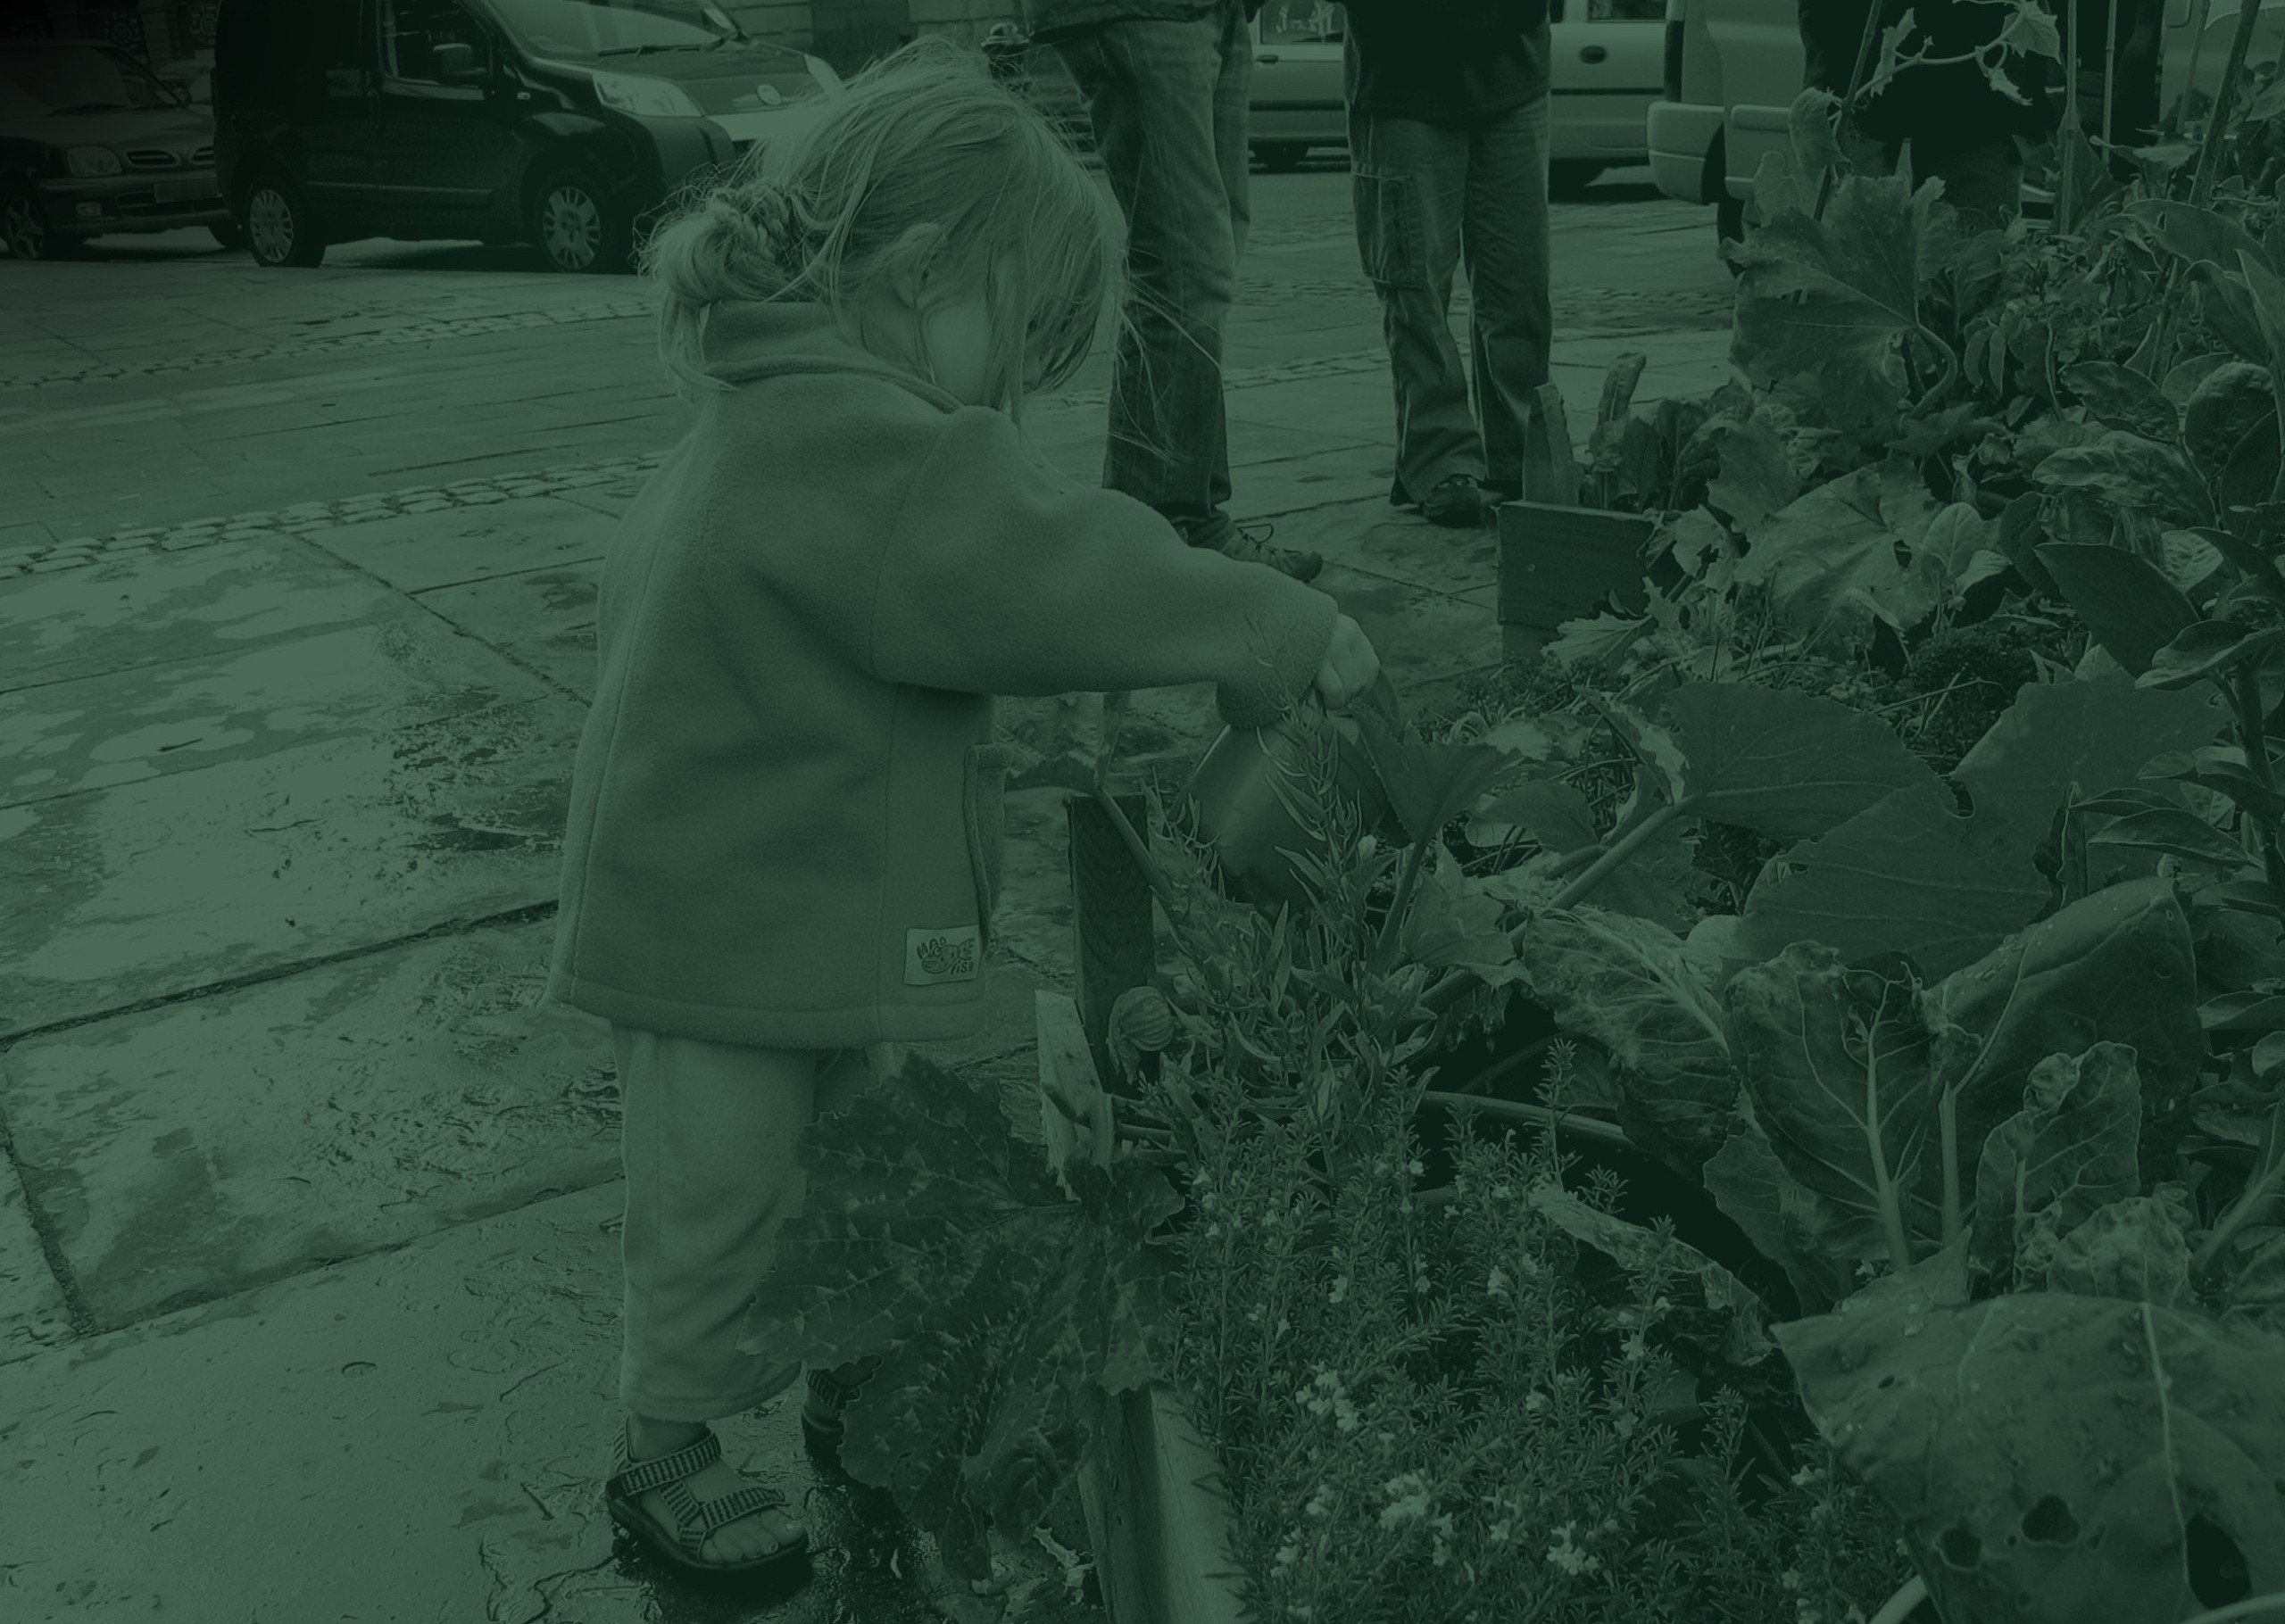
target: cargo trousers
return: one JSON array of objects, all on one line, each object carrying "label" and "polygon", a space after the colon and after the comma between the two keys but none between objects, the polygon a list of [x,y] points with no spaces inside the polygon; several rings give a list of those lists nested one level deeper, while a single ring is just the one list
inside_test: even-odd
[{"label": "cargo trousers", "polygon": [[[1397,449],[1392,501],[1420,501],[1443,478],[1462,474],[1508,490],[1520,487],[1525,440],[1538,387],[1549,382],[1552,325],[1548,186],[1550,103],[1545,94],[1471,130],[1349,109],[1353,203],[1362,270],[1380,295],[1394,394]],[[1467,369],[1450,331],[1449,311],[1454,271],[1464,266],[1471,292]]]},{"label": "cargo trousers", "polygon": [[658,1421],[698,1422],[742,1413],[776,1398],[802,1374],[802,1363],[738,1346],[756,1290],[769,1271],[777,1232],[801,1209],[807,1186],[797,1156],[805,1129],[819,1115],[842,1109],[876,1077],[894,1073],[901,1056],[892,1045],[868,1050],[783,1050],[716,1043],[613,1024],[611,1036],[622,1096],[622,1156],[627,1185],[621,1245],[624,1274],[623,1338],[618,1391],[626,1409]]}]

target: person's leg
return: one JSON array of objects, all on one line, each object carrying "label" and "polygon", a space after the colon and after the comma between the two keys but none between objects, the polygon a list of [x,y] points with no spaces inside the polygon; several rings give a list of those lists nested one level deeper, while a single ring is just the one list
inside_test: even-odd
[{"label": "person's leg", "polygon": [[1226,0],[1205,19],[1189,21],[1122,19],[1056,43],[1087,104],[1099,152],[1127,226],[1129,295],[1114,357],[1104,484],[1145,501],[1188,535],[1213,523],[1228,488],[1221,366],[1222,329],[1235,291],[1238,227],[1234,204],[1243,199],[1242,154],[1234,197],[1222,142],[1244,102],[1251,54],[1230,48],[1231,29],[1244,27],[1238,7]]},{"label": "person's leg", "polygon": [[1395,495],[1419,501],[1448,476],[1484,476],[1483,442],[1470,411],[1467,377],[1448,320],[1451,278],[1459,253],[1468,136],[1465,131],[1372,114],[1351,105],[1349,112],[1354,215],[1362,269],[1380,295],[1395,400],[1397,427]]},{"label": "person's leg", "polygon": [[[816,1102],[819,1055],[725,1045],[614,1025],[612,1034],[622,1096],[622,1153],[627,1189],[621,1247],[625,1278],[619,1396],[627,1415],[629,1455],[638,1462],[669,1454],[698,1438],[704,1421],[749,1410],[785,1391],[801,1374],[800,1363],[740,1351],[736,1339],[778,1227],[800,1208],[805,1186],[795,1152]],[[765,1510],[717,1529],[703,1549],[708,1560],[732,1561],[761,1554],[800,1536],[801,1520],[781,1512]],[[719,1461],[687,1480],[692,1493],[704,1502],[737,1490],[745,1481]],[[672,1514],[654,1488],[652,1513],[671,1521]]]},{"label": "person's leg", "polygon": [[1475,133],[1470,149],[1464,196],[1463,242],[1471,292],[1471,402],[1483,435],[1488,483],[1504,493],[1521,486],[1525,429],[1533,418],[1537,388],[1549,382],[1552,326],[1548,198],[1550,98],[1544,95]]},{"label": "person's leg", "polygon": [[1961,224],[1970,230],[2003,228],[2020,207],[2023,162],[2021,149],[2012,134],[1961,140],[1938,130],[1929,130],[1912,138],[1912,165],[1915,185],[1931,177],[1942,180],[1944,199],[1961,213]]}]

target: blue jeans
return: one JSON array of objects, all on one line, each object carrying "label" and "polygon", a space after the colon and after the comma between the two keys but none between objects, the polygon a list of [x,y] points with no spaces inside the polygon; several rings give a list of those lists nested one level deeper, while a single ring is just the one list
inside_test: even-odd
[{"label": "blue jeans", "polygon": [[1222,0],[1197,21],[1118,19],[1054,41],[1089,107],[1095,141],[1127,226],[1128,298],[1115,353],[1104,485],[1150,504],[1195,544],[1219,547],[1233,529],[1225,508],[1231,493],[1221,371],[1223,334],[1249,226],[1247,107],[1253,48],[1240,0]]},{"label": "blue jeans", "polygon": [[[1538,386],[1548,383],[1552,327],[1548,201],[1550,102],[1545,95],[1474,131],[1349,110],[1355,221],[1363,269],[1380,294],[1395,394],[1398,448],[1392,499],[1419,501],[1444,478],[1463,473],[1498,485],[1519,485],[1525,436]],[[1453,271],[1464,259],[1473,301],[1470,326],[1471,371],[1466,373],[1447,319]]]}]

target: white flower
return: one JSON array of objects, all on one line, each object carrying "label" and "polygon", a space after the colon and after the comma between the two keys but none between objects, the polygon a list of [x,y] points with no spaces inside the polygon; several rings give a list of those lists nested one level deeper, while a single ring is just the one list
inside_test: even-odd
[{"label": "white flower", "polygon": [[1624,1438],[1631,1438],[1637,1428],[1637,1419],[1630,1414],[1622,1413],[1615,1421],[1614,1429],[1619,1437]]},{"label": "white flower", "polygon": [[1408,1162],[1407,1165],[1408,1172],[1417,1177],[1421,1175],[1425,1172],[1423,1163],[1416,1157]]},{"label": "white flower", "polygon": [[1427,1519],[1431,1512],[1432,1503],[1422,1475],[1416,1471],[1399,1475],[1383,1483],[1383,1492],[1392,1496],[1392,1503],[1380,1513],[1380,1526],[1384,1529],[1392,1529],[1405,1522]]},{"label": "white flower", "polygon": [[1342,1275],[1337,1277],[1331,1282],[1327,1294],[1330,1304],[1338,1305],[1344,1301],[1350,1283],[1349,1277]]},{"label": "white flower", "polygon": [[1800,1588],[1800,1578],[1797,1570],[1789,1567],[1779,1574],[1779,1582],[1782,1587],[1789,1590]]},{"label": "white flower", "polygon": [[1536,1413],[1544,1409],[1548,1402],[1547,1396],[1542,1392],[1534,1390],[1527,1395],[1525,1400],[1525,1406],[1528,1413]]},{"label": "white flower", "polygon": [[1566,1522],[1557,1532],[1557,1543],[1547,1549],[1547,1559],[1550,1563],[1575,1576],[1597,1570],[1600,1565],[1599,1559],[1591,1554],[1575,1548],[1572,1541],[1573,1522]]},{"label": "white flower", "polygon": [[1512,1533],[1512,1522],[1510,1519],[1503,1518],[1487,1528],[1486,1536],[1488,1542],[1495,1545],[1507,1543]]},{"label": "white flower", "polygon": [[1298,1559],[1300,1553],[1298,1545],[1289,1542],[1281,1546],[1276,1554],[1274,1563],[1275,1569],[1281,1571],[1292,1566]]},{"label": "white flower", "polygon": [[1508,1278],[1502,1270],[1495,1266],[1491,1272],[1487,1280],[1486,1291],[1488,1296],[1497,1297],[1506,1295],[1509,1285]]},{"label": "white flower", "polygon": [[1649,1350],[1643,1338],[1638,1331],[1624,1346],[1624,1355],[1628,1363],[1639,1363],[1646,1358]]},{"label": "white flower", "polygon": [[1305,1513],[1312,1518],[1323,1519],[1328,1516],[1332,1508],[1331,1491],[1327,1486],[1320,1484],[1317,1487],[1311,1499],[1305,1507]]}]

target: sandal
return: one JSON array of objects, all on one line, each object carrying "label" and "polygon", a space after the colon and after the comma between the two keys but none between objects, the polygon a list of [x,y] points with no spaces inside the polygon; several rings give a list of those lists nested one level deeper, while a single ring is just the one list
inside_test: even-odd
[{"label": "sandal", "polygon": [[[744,1572],[769,1567],[808,1554],[808,1533],[764,1555],[735,1562],[705,1561],[700,1554],[708,1537],[721,1527],[756,1512],[784,1507],[785,1496],[766,1486],[752,1483],[722,1497],[701,1503],[683,1480],[719,1461],[721,1446],[710,1427],[702,1430],[700,1438],[678,1451],[638,1463],[631,1461],[627,1434],[622,1426],[616,1447],[617,1471],[605,1483],[606,1504],[613,1522],[646,1540],[659,1554],[685,1567],[706,1572]],[[671,1528],[640,1506],[639,1496],[657,1488],[675,1516]]]},{"label": "sandal", "polygon": [[802,1413],[802,1423],[805,1439],[811,1452],[838,1466],[840,1444],[844,1431],[842,1413],[858,1389],[877,1371],[881,1362],[877,1355],[866,1355],[834,1371],[813,1369],[807,1372],[807,1393]]}]

